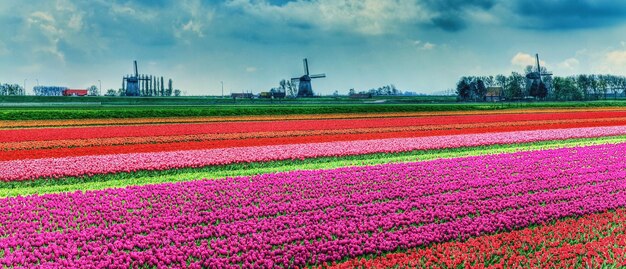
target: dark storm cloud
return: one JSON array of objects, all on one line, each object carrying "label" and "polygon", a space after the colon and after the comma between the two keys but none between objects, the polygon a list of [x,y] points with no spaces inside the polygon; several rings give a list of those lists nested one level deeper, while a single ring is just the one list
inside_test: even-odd
[{"label": "dark storm cloud", "polygon": [[459,17],[459,14],[442,14],[432,19],[432,24],[436,27],[442,29],[446,31],[454,32],[462,30],[467,27],[467,22]]},{"label": "dark storm cloud", "polygon": [[511,11],[521,17],[521,21],[517,23],[522,27],[543,30],[563,30],[604,27],[626,23],[626,1],[600,0],[554,0],[532,1],[517,0],[511,6]]},{"label": "dark storm cloud", "polygon": [[469,22],[468,21],[467,11],[471,9],[490,10],[495,4],[495,0],[427,0],[423,2],[432,13],[438,14],[431,19],[432,25],[443,30],[453,32],[462,30],[466,28]]},{"label": "dark storm cloud", "polygon": [[273,5],[280,6],[282,6],[291,2],[294,2],[294,0],[268,0],[269,3]]}]

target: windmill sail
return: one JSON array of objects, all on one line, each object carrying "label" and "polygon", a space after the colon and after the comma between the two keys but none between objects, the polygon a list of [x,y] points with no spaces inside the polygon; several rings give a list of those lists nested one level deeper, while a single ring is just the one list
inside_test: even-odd
[{"label": "windmill sail", "polygon": [[296,78],[291,78],[292,82],[298,81],[298,90],[297,97],[310,97],[314,96],[311,84],[311,79],[324,78],[327,76],[323,74],[310,75],[308,61],[307,57],[303,59],[304,75]]}]

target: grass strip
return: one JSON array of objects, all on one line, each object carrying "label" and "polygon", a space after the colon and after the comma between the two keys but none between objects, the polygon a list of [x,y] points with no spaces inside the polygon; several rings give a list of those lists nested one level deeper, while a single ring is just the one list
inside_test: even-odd
[{"label": "grass strip", "polygon": [[190,181],[201,179],[215,179],[238,176],[245,176],[299,170],[328,169],[350,166],[362,166],[393,163],[423,161],[444,158],[453,158],[491,154],[511,153],[515,152],[607,144],[614,144],[626,142],[626,136],[612,136],[607,137],[544,141],[539,142],[499,145],[432,150],[423,150],[398,153],[380,153],[341,157],[328,157],[299,160],[287,160],[226,165],[222,166],[211,166],[200,168],[191,168],[157,171],[143,171],[127,173],[119,173],[57,179],[40,179],[29,181],[5,182],[0,183],[0,197],[10,197],[27,195],[94,190],[112,188],[122,188],[128,186]]},{"label": "grass strip", "polygon": [[321,102],[317,104],[299,103],[295,104],[229,105],[201,105],[197,106],[187,105],[174,106],[141,104],[140,106],[129,105],[111,106],[89,106],[43,107],[39,106],[27,107],[0,107],[0,120],[34,120],[57,119],[138,118],[150,118],[224,116],[280,115],[319,114],[350,113],[375,113],[398,112],[413,112],[495,110],[539,108],[570,108],[625,107],[626,101],[592,101],[590,102],[540,102],[518,103],[454,103],[432,104],[335,104]]}]

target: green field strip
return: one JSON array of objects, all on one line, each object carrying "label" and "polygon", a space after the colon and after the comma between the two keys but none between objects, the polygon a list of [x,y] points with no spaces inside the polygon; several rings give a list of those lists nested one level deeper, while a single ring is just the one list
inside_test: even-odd
[{"label": "green field strip", "polygon": [[605,137],[546,141],[527,143],[458,148],[435,150],[425,150],[395,153],[383,153],[338,157],[328,157],[299,160],[288,160],[217,166],[211,166],[199,168],[189,168],[159,171],[141,171],[135,172],[98,175],[87,177],[72,177],[57,179],[40,179],[28,181],[8,182],[0,182],[0,197],[9,197],[40,194],[121,188],[129,186],[155,184],[173,182],[182,182],[203,179],[218,179],[228,177],[257,175],[261,174],[302,170],[329,169],[351,166],[362,166],[393,163],[424,161],[445,158],[453,158],[494,154],[511,153],[515,152],[597,145],[602,144],[614,144],[626,142],[626,136]]},{"label": "green field strip", "polygon": [[[274,104],[261,103],[253,104],[242,104],[238,103],[226,104],[213,104],[207,99],[200,99],[197,104],[190,101],[179,105],[168,104],[178,99],[172,98],[133,99],[122,102],[123,98],[95,97],[88,100],[102,103],[111,102],[111,105],[69,106],[10,106],[12,102],[20,102],[21,98],[0,98],[0,120],[36,120],[59,119],[133,118],[178,117],[229,116],[276,115],[352,113],[420,112],[492,110],[535,108],[588,108],[611,107],[626,107],[626,100],[615,100],[580,102],[536,102],[496,103],[457,103],[451,102],[426,104],[411,100],[387,104],[371,104],[335,103],[331,100],[311,99]],[[30,99],[26,99],[21,102],[29,102]],[[58,99],[62,101],[67,99]]]}]

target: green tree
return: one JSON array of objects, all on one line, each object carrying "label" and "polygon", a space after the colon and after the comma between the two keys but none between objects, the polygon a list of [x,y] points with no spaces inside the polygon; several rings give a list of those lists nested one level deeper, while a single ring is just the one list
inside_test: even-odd
[{"label": "green tree", "polygon": [[574,86],[578,88],[582,93],[584,97],[584,99],[589,99],[590,97],[589,90],[591,86],[590,80],[589,76],[583,74],[579,74],[575,79],[575,84]]},{"label": "green tree", "polygon": [[471,88],[469,83],[468,82],[466,77],[462,77],[457,84],[457,88],[456,90],[459,100],[463,101],[467,101],[470,99],[471,95]]},{"label": "green tree", "polygon": [[510,76],[507,79],[506,86],[508,86],[504,88],[504,94],[507,99],[522,99],[524,96],[524,81],[525,77],[520,74],[516,72],[512,72]]},{"label": "green tree", "polygon": [[105,95],[106,96],[116,96],[117,94],[117,92],[113,89],[108,89]]},{"label": "green tree", "polygon": [[100,94],[100,92],[98,88],[96,87],[98,86],[93,85],[91,86],[87,89],[88,91],[88,95],[91,96],[99,96]]},{"label": "green tree", "polygon": [[487,89],[483,80],[481,79],[477,79],[475,83],[476,85],[475,87],[476,95],[480,101],[484,101],[486,96],[487,90]]},{"label": "green tree", "polygon": [[567,100],[565,101],[574,100],[578,101],[584,99],[584,94],[582,90],[576,85],[578,78],[570,77],[566,78],[558,77],[554,77],[554,92],[556,100]]}]

